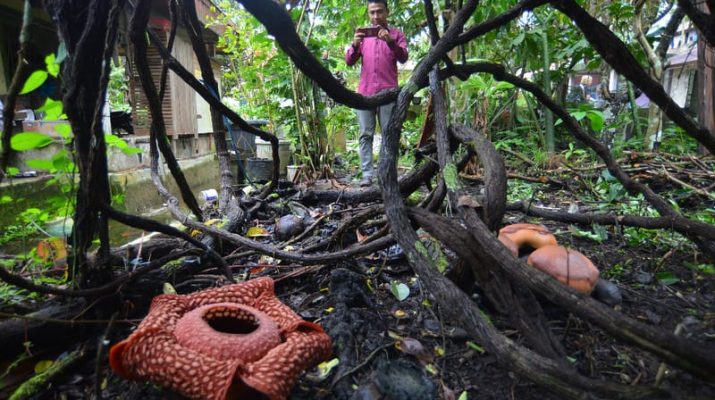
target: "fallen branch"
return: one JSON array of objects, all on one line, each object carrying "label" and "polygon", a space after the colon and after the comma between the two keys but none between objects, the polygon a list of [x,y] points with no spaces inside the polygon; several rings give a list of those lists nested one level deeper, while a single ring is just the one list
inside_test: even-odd
[{"label": "fallen branch", "polygon": [[567,223],[574,223],[588,225],[596,224],[612,226],[628,226],[649,229],[671,229],[688,237],[700,237],[710,240],[715,240],[715,227],[705,223],[668,216],[662,217],[645,217],[629,215],[602,214],[592,213],[583,214],[575,213],[570,213],[566,211],[555,211],[534,206],[531,201],[521,201],[523,202],[513,203],[506,207],[508,211],[519,211],[530,215],[552,220]]},{"label": "fallen branch", "polygon": [[70,353],[61,359],[52,363],[48,369],[34,376],[22,384],[9,398],[9,400],[21,400],[26,399],[38,394],[42,390],[57,376],[65,372],[77,362],[81,360],[85,355],[85,350],[83,347]]}]

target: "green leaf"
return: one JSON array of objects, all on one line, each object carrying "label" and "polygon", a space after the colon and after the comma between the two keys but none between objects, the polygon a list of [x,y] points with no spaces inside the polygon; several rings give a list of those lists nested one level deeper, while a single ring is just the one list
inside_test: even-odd
[{"label": "green leaf", "polygon": [[675,276],[672,272],[665,271],[661,271],[656,274],[656,278],[664,285],[669,286],[674,284],[680,282],[680,279]]},{"label": "green leaf", "polygon": [[47,71],[50,75],[56,78],[59,74],[60,70],[60,66],[56,61],[55,54],[51,53],[45,57],[45,60]]},{"label": "green leaf", "polygon": [[391,291],[392,293],[398,301],[402,301],[406,299],[410,294],[410,290],[408,286],[403,283],[399,283],[398,281],[391,281]]},{"label": "green leaf", "polygon": [[20,171],[18,168],[14,167],[8,167],[7,170],[7,174],[12,176],[17,175]]},{"label": "green leaf", "polygon": [[458,398],[458,400],[468,400],[468,395],[467,391],[463,391]]},{"label": "green leaf", "polygon": [[495,87],[495,90],[504,90],[514,88],[514,85],[508,82],[500,81],[502,82],[498,82]]},{"label": "green leaf", "polygon": [[137,147],[133,147],[127,146],[128,147],[120,148],[120,150],[126,155],[131,155],[144,153],[142,149]]},{"label": "green leaf", "polygon": [[23,151],[42,148],[47,146],[53,142],[51,138],[46,135],[40,133],[32,132],[25,132],[14,135],[11,139],[11,148],[16,151]]},{"label": "green leaf", "polygon": [[163,294],[177,294],[177,293],[174,287],[169,283],[168,282],[164,282],[163,285],[163,289],[162,287]]},{"label": "green leaf", "polygon": [[485,349],[477,344],[471,341],[467,341],[466,343],[468,347],[482,354],[485,353]]},{"label": "green leaf", "polygon": [[570,114],[578,121],[580,121],[588,114],[584,111],[577,111]]},{"label": "green leaf", "polygon": [[594,232],[588,231],[583,231],[579,229],[574,225],[569,225],[568,229],[570,233],[577,237],[589,239],[599,243],[601,243],[608,238],[607,232],[602,226],[596,225],[594,227]]},{"label": "green leaf", "polygon": [[512,40],[511,45],[515,47],[522,43],[524,41],[525,37],[525,34],[522,30],[517,36],[517,37]]},{"label": "green leaf", "polygon": [[65,140],[70,140],[72,136],[72,130],[70,125],[68,124],[59,124],[55,126],[55,128],[56,132],[62,136]]},{"label": "green leaf", "polygon": [[56,154],[52,158],[52,164],[55,169],[62,171],[70,171],[74,169],[74,165],[73,161],[69,158],[68,154],[69,154],[66,150],[62,150]]},{"label": "green leaf", "polygon": [[695,267],[696,270],[705,274],[715,275],[715,265],[711,264],[700,264]]},{"label": "green leaf", "polygon": [[37,159],[33,159],[31,160],[27,160],[26,162],[27,166],[31,167],[31,168],[39,170],[50,171],[54,169],[54,166],[52,161],[48,160]]},{"label": "green leaf", "polygon": [[126,145],[127,144],[123,141],[117,136],[110,134],[105,134],[105,142],[110,146],[115,146],[119,147],[123,145],[122,144]]},{"label": "green leaf", "polygon": [[52,360],[44,360],[37,362],[35,365],[34,370],[36,374],[40,374],[48,370],[54,363]]},{"label": "green leaf", "polygon": [[594,110],[587,112],[586,116],[590,120],[592,129],[597,132],[600,132],[603,128],[605,119],[603,113],[599,111]]},{"label": "green leaf", "polygon": [[48,76],[47,71],[37,70],[32,73],[25,83],[20,93],[20,95],[26,94],[33,91],[42,85],[46,80]]},{"label": "green leaf", "polygon": [[63,112],[63,103],[60,101],[54,100],[50,98],[47,98],[44,104],[39,108],[35,111],[41,112],[45,112],[46,114],[44,118],[46,120],[58,120]]},{"label": "green leaf", "polygon": [[318,366],[319,377],[323,379],[327,377],[334,368],[334,367],[338,366],[340,362],[339,358],[332,358],[334,359],[320,363]]},{"label": "green leaf", "polygon": [[586,70],[590,71],[594,71],[599,69],[600,68],[602,64],[602,60],[600,58],[596,58],[589,61],[589,62],[586,67]]}]

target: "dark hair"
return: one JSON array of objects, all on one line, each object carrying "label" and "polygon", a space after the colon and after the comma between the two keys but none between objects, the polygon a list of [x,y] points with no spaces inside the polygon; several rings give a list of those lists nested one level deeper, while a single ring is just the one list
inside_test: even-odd
[{"label": "dark hair", "polygon": [[389,9],[387,2],[387,0],[368,0],[368,4],[371,3],[380,3],[384,4],[385,8],[388,9]]}]

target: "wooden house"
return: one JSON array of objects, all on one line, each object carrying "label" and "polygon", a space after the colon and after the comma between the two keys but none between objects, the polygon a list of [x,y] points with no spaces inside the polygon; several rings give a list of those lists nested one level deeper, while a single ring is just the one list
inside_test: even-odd
[{"label": "wooden house", "polygon": [[[177,158],[188,158],[208,154],[213,150],[213,142],[210,138],[212,123],[208,104],[178,76],[169,71],[162,109],[168,133]],[[120,28],[114,60],[115,64],[123,65],[127,92],[124,98],[131,115],[131,134],[123,137],[133,144],[147,143],[150,124],[149,110],[133,59],[133,52],[127,33],[130,16],[126,11],[120,18]],[[0,4],[0,58],[0,100],[6,95],[17,63],[17,52],[19,48],[19,34],[22,22],[23,0],[3,0]],[[29,122],[27,115],[42,106],[47,97],[61,100],[61,84],[52,78],[41,89],[19,98],[20,108],[29,112],[17,114],[18,124],[23,124],[21,131],[38,131],[52,135],[54,121],[43,120],[43,113],[35,113]],[[54,26],[42,7],[42,1],[33,1],[32,47],[37,55],[37,60],[31,60],[34,69],[44,68],[44,56],[57,52],[59,43]],[[201,79],[201,72],[186,29],[180,25],[172,49],[172,54],[183,66],[197,77]],[[171,24],[168,0],[153,0],[149,28],[155,31],[166,46],[169,38]],[[211,60],[215,78],[220,83],[220,63],[215,50],[218,37],[222,32],[221,27],[215,25],[204,29],[203,36],[206,48]],[[157,49],[149,45],[148,56],[151,74],[158,89],[163,62]],[[199,19],[204,24],[209,21],[216,8],[211,0],[194,0]],[[121,162],[111,169],[126,169],[147,163],[140,155],[137,162]],[[105,130],[111,130],[110,114],[112,110],[107,106]]]}]

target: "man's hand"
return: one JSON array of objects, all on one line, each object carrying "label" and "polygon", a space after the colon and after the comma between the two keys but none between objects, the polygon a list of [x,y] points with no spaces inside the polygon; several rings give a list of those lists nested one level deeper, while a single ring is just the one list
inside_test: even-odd
[{"label": "man's hand", "polygon": [[361,32],[357,32],[356,30],[353,40],[352,45],[355,49],[359,48],[364,38],[365,34]]},{"label": "man's hand", "polygon": [[388,44],[394,43],[394,39],[389,35],[389,31],[387,29],[383,28],[378,32],[378,38],[384,41]]}]

